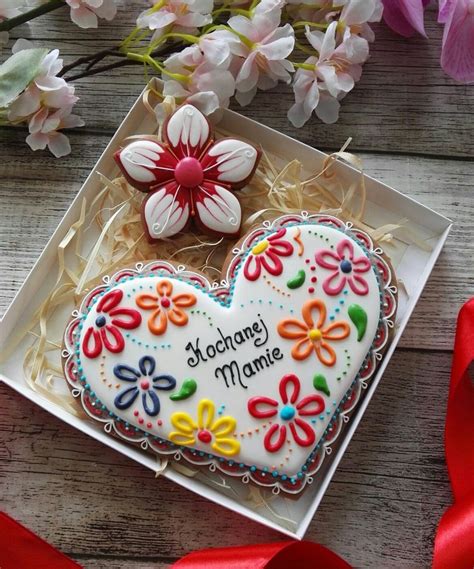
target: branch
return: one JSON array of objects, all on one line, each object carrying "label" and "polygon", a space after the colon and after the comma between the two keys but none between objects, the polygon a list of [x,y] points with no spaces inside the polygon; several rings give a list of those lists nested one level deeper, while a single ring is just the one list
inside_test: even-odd
[{"label": "branch", "polygon": [[0,31],[8,31],[16,27],[33,19],[63,6],[65,6],[65,0],[49,0],[48,2],[12,18],[0,22]]},{"label": "branch", "polygon": [[[68,81],[72,81],[102,73],[111,70],[133,65],[143,65],[143,62],[129,59],[128,55],[114,50],[104,50],[91,56],[87,56],[79,59],[84,60],[80,63],[85,63],[90,62],[83,72],[64,78]],[[180,42],[176,42],[163,49],[157,49],[149,55],[153,58],[159,56],[164,57],[185,46]],[[98,67],[95,67],[96,63],[109,55],[112,56],[121,57],[119,61]],[[74,65],[71,64],[66,71],[71,69],[79,64],[77,59]],[[64,75],[64,70],[67,68],[63,68],[61,75]]]},{"label": "branch", "polygon": [[71,63],[63,67],[61,71],[58,73],[58,77],[61,77],[74,68],[87,63],[86,70],[93,66],[108,55],[113,56],[119,56],[126,57],[126,54],[121,53],[118,48],[108,48],[93,54],[86,56],[80,57],[75,60]]}]

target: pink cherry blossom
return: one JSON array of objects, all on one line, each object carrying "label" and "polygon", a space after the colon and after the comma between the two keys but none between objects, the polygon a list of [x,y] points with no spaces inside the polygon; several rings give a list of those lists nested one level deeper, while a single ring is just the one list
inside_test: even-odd
[{"label": "pink cherry blossom", "polygon": [[369,51],[367,40],[351,33],[350,29],[346,29],[342,42],[338,46],[336,39],[338,22],[332,22],[325,33],[306,29],[306,36],[309,42],[319,55],[310,57],[304,62],[304,67],[297,70],[293,86],[295,97],[295,103],[288,112],[288,118],[295,126],[300,127],[308,120],[313,112],[324,122],[331,123],[337,121],[340,105],[339,100],[349,92],[360,78],[362,71],[361,64],[367,59]]},{"label": "pink cherry blossom", "polygon": [[66,2],[71,8],[70,12],[71,20],[77,25],[82,28],[98,28],[98,18],[106,19],[110,21],[114,18],[117,12],[117,8],[114,0],[66,0]]},{"label": "pink cherry blossom", "polygon": [[383,0],[384,8],[383,19],[390,28],[397,33],[405,37],[411,37],[416,32],[425,37],[426,35],[424,24],[424,10],[431,0]]},{"label": "pink cherry blossom", "polygon": [[153,0],[153,6],[139,15],[137,19],[137,28],[148,28],[155,31],[154,40],[172,29],[176,32],[193,33],[199,28],[212,22],[212,18],[210,14],[213,8],[213,0]]},{"label": "pink cherry blossom", "polygon": [[[63,67],[63,60],[58,58],[60,50],[54,49],[46,55],[41,65],[38,75],[35,77],[34,82],[37,87],[43,91],[48,91],[58,89],[66,85],[66,80],[56,77]],[[15,43],[12,48],[12,53],[14,54],[24,50],[33,48],[35,46],[29,41],[20,37]]]},{"label": "pink cherry blossom", "polygon": [[62,128],[72,128],[84,125],[84,122],[76,115],[71,114],[71,109],[67,108],[58,110],[53,112],[47,108],[43,107],[29,119],[29,130],[30,134],[26,139],[27,143],[33,151],[48,148],[57,159],[70,153],[71,149],[68,138],[62,133],[58,132]]},{"label": "pink cherry blossom", "polygon": [[0,21],[17,16],[22,12],[19,8],[19,4],[18,0],[0,0]]},{"label": "pink cherry blossom", "polygon": [[342,0],[337,2],[337,6],[344,5],[339,17],[339,30],[350,29],[351,33],[359,35],[370,42],[374,42],[375,36],[369,24],[371,22],[377,22],[381,20],[384,7],[381,0]]},{"label": "pink cherry blossom", "polygon": [[230,50],[234,57],[230,67],[235,77],[237,94],[236,98],[241,105],[246,105],[252,100],[258,88],[264,90],[274,87],[279,81],[290,82],[291,78],[290,72],[295,71],[292,63],[286,59],[293,50],[295,41],[293,29],[289,23],[280,28],[281,11],[277,3],[269,6],[267,2],[260,10],[256,9],[250,18],[240,15],[232,17],[228,20],[229,30],[220,30],[220,37],[228,43]]},{"label": "pink cherry blossom", "polygon": [[180,102],[185,101],[194,105],[207,115],[220,108],[228,108],[230,97],[235,93],[235,79],[228,69],[230,61],[230,53],[227,45],[219,40],[212,40],[204,35],[198,44],[193,45],[169,57],[164,63],[165,71],[162,76],[164,83],[163,92],[164,96],[172,96]]},{"label": "pink cherry blossom", "polygon": [[[8,107],[8,120],[13,124],[27,124],[30,133],[26,141],[33,150],[48,148],[57,158],[70,153],[70,146],[67,137],[58,131],[64,128],[73,128],[84,124],[80,118],[72,113],[72,109],[78,98],[75,94],[75,88],[67,84],[64,79],[57,77],[62,68],[62,60],[58,58],[59,50],[53,50],[46,55],[41,64],[37,75],[26,88]],[[12,48],[13,53],[30,49],[32,45],[28,40],[18,40]]]},{"label": "pink cherry blossom", "polygon": [[442,47],[441,61],[441,65],[444,71],[456,80],[465,83],[474,83],[474,0],[445,0],[440,3],[439,21],[445,24]]}]

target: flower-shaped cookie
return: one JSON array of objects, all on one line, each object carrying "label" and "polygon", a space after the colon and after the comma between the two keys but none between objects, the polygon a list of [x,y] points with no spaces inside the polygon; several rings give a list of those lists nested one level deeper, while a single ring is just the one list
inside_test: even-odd
[{"label": "flower-shaped cookie", "polygon": [[370,261],[365,257],[354,258],[354,247],[350,240],[344,239],[336,246],[336,252],[329,250],[323,250],[318,252],[315,257],[318,265],[323,268],[333,271],[331,275],[323,281],[323,290],[329,295],[339,295],[347,283],[354,293],[360,295],[368,295],[369,289],[366,280],[360,275],[369,271],[371,267]]},{"label": "flower-shaped cookie", "polygon": [[168,324],[168,320],[177,326],[185,326],[188,322],[188,316],[183,309],[193,306],[196,302],[196,297],[190,293],[180,293],[173,296],[173,284],[167,280],[159,281],[156,287],[157,295],[144,293],[137,296],[136,303],[140,308],[153,311],[148,320],[148,327],[151,332],[156,335],[161,335],[166,331]]},{"label": "flower-shaped cookie", "polygon": [[346,322],[338,321],[325,326],[326,316],[327,312],[324,302],[318,299],[308,301],[303,305],[302,312],[303,322],[296,319],[290,318],[282,320],[278,325],[277,329],[279,334],[284,338],[297,340],[291,351],[292,357],[297,360],[304,360],[314,351],[321,362],[327,366],[333,366],[336,361],[336,354],[329,342],[342,340],[348,337],[350,333],[350,327]]},{"label": "flower-shaped cookie", "polygon": [[261,274],[262,268],[272,275],[277,276],[281,274],[283,270],[283,265],[280,257],[285,257],[290,256],[293,252],[293,246],[283,238],[286,233],[286,228],[281,228],[273,235],[260,241],[251,249],[244,266],[244,274],[247,279],[253,281],[257,280]]},{"label": "flower-shaped cookie", "polygon": [[198,440],[201,444],[209,445],[214,451],[227,456],[232,456],[238,453],[240,449],[240,443],[233,437],[236,427],[236,422],[235,418],[228,416],[221,417],[214,421],[215,411],[215,404],[210,400],[204,399],[199,402],[197,412],[197,422],[188,413],[182,412],[177,412],[173,413],[170,420],[173,426],[176,430],[171,432],[168,438],[177,445],[194,446]]},{"label": "flower-shaped cookie", "polygon": [[287,374],[281,380],[279,386],[279,392],[281,400],[281,404],[276,400],[266,396],[254,397],[248,401],[248,411],[254,417],[260,419],[274,418],[278,415],[282,422],[273,422],[271,426],[267,431],[264,440],[265,449],[270,452],[276,452],[280,450],[287,439],[287,430],[289,430],[296,444],[303,447],[311,446],[315,441],[315,432],[309,423],[300,417],[314,417],[319,415],[325,410],[325,404],[323,398],[316,394],[307,396],[298,401],[301,387],[299,379],[293,374]]},{"label": "flower-shaped cookie", "polygon": [[150,137],[139,138],[115,154],[115,159],[128,182],[139,190],[149,193],[142,206],[142,216],[150,242],[170,237],[186,229],[192,221],[202,232],[224,236],[233,236],[239,233],[241,222],[241,208],[238,200],[231,191],[243,187],[251,178],[258,164],[260,153],[255,147],[238,139],[224,138],[214,142],[209,123],[202,113],[192,105],[186,104],[176,110],[165,123],[163,129],[164,144]]},{"label": "flower-shaped cookie", "polygon": [[160,409],[160,400],[155,390],[161,390],[168,391],[176,388],[176,382],[175,378],[167,374],[161,374],[155,375],[156,361],[152,356],[145,356],[139,359],[138,369],[125,364],[119,364],[114,366],[114,374],[117,379],[134,384],[130,387],[127,387],[116,396],[114,402],[115,406],[121,410],[128,409],[135,401],[140,394],[144,411],[150,416],[158,416]]},{"label": "flower-shaped cookie", "polygon": [[84,354],[89,358],[96,358],[101,354],[103,348],[113,353],[119,353],[124,349],[125,343],[122,333],[119,328],[128,329],[135,329],[141,324],[141,314],[136,310],[119,306],[124,294],[121,290],[114,290],[105,294],[100,300],[97,305],[96,311],[97,315],[93,326],[89,326],[84,335],[82,346]]}]

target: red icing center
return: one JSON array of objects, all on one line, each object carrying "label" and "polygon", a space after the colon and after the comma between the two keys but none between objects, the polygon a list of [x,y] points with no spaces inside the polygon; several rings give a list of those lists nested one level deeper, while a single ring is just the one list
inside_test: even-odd
[{"label": "red icing center", "polygon": [[190,157],[186,157],[179,161],[175,169],[174,175],[177,183],[187,188],[194,188],[202,183],[204,176],[202,167],[200,163],[196,158]]},{"label": "red icing center", "polygon": [[211,442],[212,438],[212,436],[210,432],[206,430],[202,430],[197,434],[199,441],[200,441],[205,444],[209,444]]},{"label": "red icing center", "polygon": [[140,383],[140,387],[145,390],[149,389],[150,385],[149,381],[147,380],[142,380]]},{"label": "red icing center", "polygon": [[165,308],[168,308],[170,305],[170,301],[167,297],[161,299],[161,306]]}]

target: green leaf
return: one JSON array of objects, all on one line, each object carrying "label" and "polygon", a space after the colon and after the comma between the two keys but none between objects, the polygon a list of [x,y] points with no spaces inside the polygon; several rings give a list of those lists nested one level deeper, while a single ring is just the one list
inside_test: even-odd
[{"label": "green leaf", "polygon": [[11,103],[29,84],[39,73],[41,64],[48,52],[47,48],[34,48],[20,51],[14,54],[0,66],[0,107],[5,107]]},{"label": "green leaf", "polygon": [[362,340],[365,334],[367,325],[368,317],[366,312],[359,304],[354,304],[348,307],[348,313],[350,318],[356,327],[358,334],[357,339],[359,343]]},{"label": "green leaf", "polygon": [[319,391],[323,392],[325,394],[329,397],[330,395],[330,391],[325,376],[321,374],[319,374],[314,376],[313,383],[314,388]]},{"label": "green leaf", "polygon": [[301,269],[302,270],[299,270],[295,277],[291,278],[287,283],[288,288],[292,289],[296,289],[300,287],[304,284],[306,276],[305,271]]},{"label": "green leaf", "polygon": [[187,399],[195,393],[197,389],[197,382],[193,379],[190,378],[185,380],[182,385],[178,392],[170,396],[170,400],[175,401],[179,401]]}]

